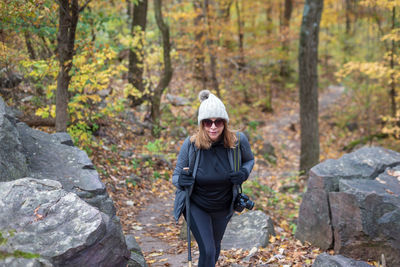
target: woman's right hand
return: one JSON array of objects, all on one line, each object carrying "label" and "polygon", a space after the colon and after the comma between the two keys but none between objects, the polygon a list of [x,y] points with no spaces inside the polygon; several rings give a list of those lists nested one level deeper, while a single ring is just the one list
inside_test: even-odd
[{"label": "woman's right hand", "polygon": [[194,182],[194,178],[192,177],[192,173],[188,171],[183,170],[179,176],[178,180],[178,184],[183,187],[188,187],[192,186]]}]

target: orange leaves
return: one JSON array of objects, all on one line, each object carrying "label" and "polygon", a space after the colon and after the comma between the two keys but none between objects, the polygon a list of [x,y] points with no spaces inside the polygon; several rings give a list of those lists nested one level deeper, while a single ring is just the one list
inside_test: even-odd
[{"label": "orange leaves", "polygon": [[40,208],[40,205],[34,210],[35,220],[33,221],[37,222],[35,221],[43,220],[44,218],[44,216],[38,213]]}]

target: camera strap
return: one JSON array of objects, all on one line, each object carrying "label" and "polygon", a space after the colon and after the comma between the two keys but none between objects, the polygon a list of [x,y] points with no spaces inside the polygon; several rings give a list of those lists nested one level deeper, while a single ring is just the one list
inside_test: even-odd
[{"label": "camera strap", "polygon": [[[239,159],[240,147],[240,135],[238,131],[237,134],[238,143],[234,151],[234,171],[239,171],[241,163]],[[238,186],[239,192],[240,193],[242,193],[242,186],[240,185]]]}]

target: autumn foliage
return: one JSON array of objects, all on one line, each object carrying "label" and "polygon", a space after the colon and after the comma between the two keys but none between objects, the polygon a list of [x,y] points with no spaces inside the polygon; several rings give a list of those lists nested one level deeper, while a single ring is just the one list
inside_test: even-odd
[{"label": "autumn foliage", "polygon": [[[303,14],[304,1],[282,0],[262,1],[226,0],[188,1],[162,0],[162,14],[165,25],[169,27],[170,56],[173,75],[161,97],[159,121],[154,116],[155,91],[165,68],[165,60],[163,38],[155,18],[153,1],[148,1],[146,29],[132,27],[133,11],[139,0],[109,1],[104,0],[90,1],[79,0],[79,5],[86,7],[80,11],[76,33],[68,93],[68,131],[76,145],[86,150],[94,162],[116,205],[126,233],[135,233],[140,227],[137,217],[154,199],[165,199],[174,194],[170,179],[181,141],[196,129],[197,92],[205,88],[210,89],[226,103],[233,127],[247,132],[256,157],[256,162],[254,179],[246,183],[245,191],[255,199],[256,207],[272,217],[279,232],[268,247],[245,250],[222,251],[220,266],[229,266],[234,262],[246,264],[272,264],[292,266],[310,266],[313,260],[321,251],[307,244],[302,244],[294,239],[298,209],[307,179],[298,172],[300,139],[298,91],[298,54],[300,27]],[[337,156],[365,144],[377,144],[396,150],[400,149],[400,119],[398,85],[400,81],[399,46],[400,38],[399,1],[381,0],[325,0],[320,29],[318,53],[319,91],[321,98],[330,93],[327,88],[332,85],[345,88],[340,93],[340,100],[326,107],[320,107],[320,161]],[[19,109],[22,114],[55,120],[57,80],[60,69],[58,57],[59,2],[49,0],[5,0],[0,2],[0,94],[9,105]],[[184,253],[185,243],[177,238],[180,228],[170,221],[156,237],[172,246],[170,254]],[[129,82],[129,52],[140,57],[138,68],[142,70],[143,88],[136,88],[134,83]],[[169,266],[167,257],[149,252],[144,254],[151,266]],[[22,81],[14,86],[6,86],[4,81],[16,73],[23,75]],[[263,146],[267,140],[274,146],[276,155],[272,158],[264,153]],[[180,106],[166,95],[183,97],[186,102]],[[54,132],[53,126],[39,126],[43,131]],[[143,98],[139,105],[133,105],[133,99]]]}]

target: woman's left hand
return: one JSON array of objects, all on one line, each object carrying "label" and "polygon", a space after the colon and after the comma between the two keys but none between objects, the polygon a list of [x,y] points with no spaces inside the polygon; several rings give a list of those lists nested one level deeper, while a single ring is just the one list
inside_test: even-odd
[{"label": "woman's left hand", "polygon": [[229,177],[230,181],[234,184],[241,184],[246,180],[248,175],[246,169],[242,168],[241,167],[239,171],[234,171],[230,172]]}]

